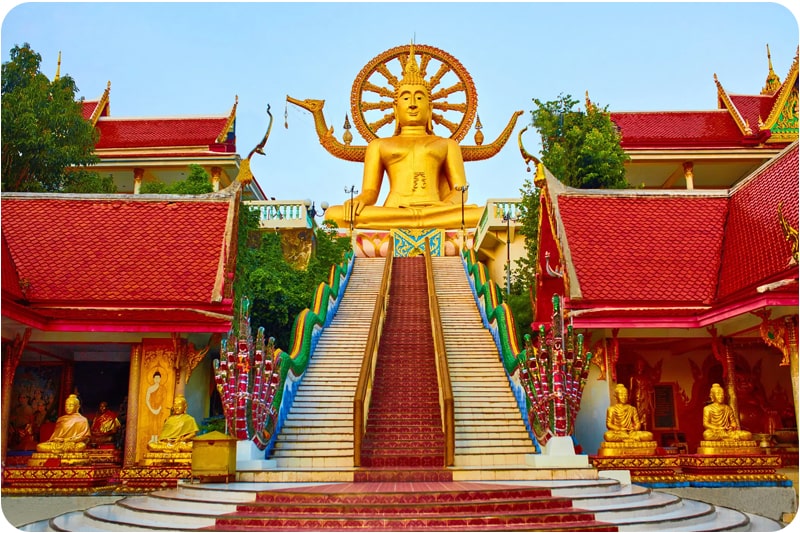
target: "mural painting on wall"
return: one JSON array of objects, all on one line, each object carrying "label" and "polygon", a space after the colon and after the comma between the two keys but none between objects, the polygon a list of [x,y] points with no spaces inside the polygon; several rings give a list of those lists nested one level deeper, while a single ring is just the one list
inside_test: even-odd
[{"label": "mural painting on wall", "polygon": [[54,423],[59,414],[59,408],[63,402],[61,398],[63,386],[64,368],[61,364],[49,365],[44,364],[35,366],[20,365],[16,371],[12,395],[13,401],[10,415],[8,441],[8,449],[21,451],[36,450],[36,444],[47,440],[53,431]]},{"label": "mural painting on wall", "polygon": [[157,438],[166,419],[171,413],[175,384],[174,354],[173,343],[171,339],[144,339],[142,346],[136,441],[137,461],[142,458],[147,449],[147,443]]}]

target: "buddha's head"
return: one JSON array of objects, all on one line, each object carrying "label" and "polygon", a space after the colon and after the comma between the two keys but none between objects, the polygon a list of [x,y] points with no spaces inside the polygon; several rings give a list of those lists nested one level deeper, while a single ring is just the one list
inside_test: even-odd
[{"label": "buddha's head", "polygon": [[65,402],[65,410],[66,414],[74,414],[79,410],[80,406],[80,401],[74,393],[68,396]]},{"label": "buddha's head", "polygon": [[724,397],[724,391],[718,383],[714,383],[711,387],[709,395],[710,399],[715,403],[719,404],[723,403]]},{"label": "buddha's head", "polygon": [[183,395],[178,395],[175,399],[173,405],[173,414],[184,414],[187,408],[187,401]]},{"label": "buddha's head", "polygon": [[626,404],[628,401],[628,391],[626,387],[622,384],[617,384],[615,388],[615,396],[619,404]]},{"label": "buddha's head", "polygon": [[410,48],[409,56],[403,71],[403,77],[400,81],[395,92],[394,103],[394,112],[396,121],[394,135],[399,134],[401,126],[424,126],[427,134],[433,134],[432,115],[433,110],[430,95],[430,89],[417,64],[413,44]]}]

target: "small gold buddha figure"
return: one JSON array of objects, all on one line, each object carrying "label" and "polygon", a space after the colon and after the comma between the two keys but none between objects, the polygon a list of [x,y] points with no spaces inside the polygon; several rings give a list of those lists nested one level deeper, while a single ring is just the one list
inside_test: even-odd
[{"label": "small gold buddha figure", "polygon": [[192,451],[192,443],[191,439],[195,436],[199,428],[194,418],[190,415],[186,413],[187,406],[187,402],[184,396],[178,395],[175,399],[173,405],[172,414],[166,419],[158,436],[158,441],[149,442],[147,446],[149,451],[160,453],[186,453]]},{"label": "small gold buddha figure", "polygon": [[[395,90],[394,103],[395,132],[391,137],[374,139],[367,146],[364,162],[362,192],[342,205],[329,207],[325,218],[335,221],[340,227],[348,226],[352,220],[355,228],[376,229],[403,228],[431,228],[460,229],[462,217],[462,188],[466,183],[463,158],[458,144],[454,139],[440,137],[434,134],[432,121],[433,111],[429,86],[418,67],[412,46],[402,77]],[[465,205],[463,211],[465,227],[475,227],[483,209],[475,205]],[[376,206],[385,173],[388,177],[389,193],[383,206]]]},{"label": "small gold buddha figure", "polygon": [[121,426],[116,413],[108,409],[108,403],[105,401],[101,401],[98,407],[98,412],[91,424],[91,430],[90,445],[96,447],[113,443],[117,433]]},{"label": "small gold buddha figure", "polygon": [[607,430],[604,434],[604,441],[600,446],[599,455],[636,455],[649,454],[655,451],[656,445],[652,432],[641,430],[641,422],[636,408],[628,403],[629,395],[627,388],[622,384],[617,384],[614,390],[616,400],[616,404],[608,408],[606,414],[606,422]]},{"label": "small gold buddha figure", "polygon": [[704,432],[697,453],[714,455],[747,454],[753,454],[758,453],[757,443],[753,439],[751,432],[741,429],[735,413],[731,407],[724,403],[724,390],[719,384],[715,383],[711,386],[709,396],[712,402],[703,408],[703,420]]},{"label": "small gold buddha figure", "polygon": [[38,444],[36,448],[37,452],[41,452],[53,454],[59,454],[71,452],[83,452],[86,448],[86,444],[90,437],[90,427],[87,419],[79,413],[80,401],[76,395],[72,394],[65,400],[65,414],[57,419],[53,433],[48,441]]}]

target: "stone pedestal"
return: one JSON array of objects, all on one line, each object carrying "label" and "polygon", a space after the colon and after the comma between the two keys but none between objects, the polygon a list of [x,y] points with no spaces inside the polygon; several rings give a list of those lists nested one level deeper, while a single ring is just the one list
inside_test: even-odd
[{"label": "stone pedestal", "polygon": [[552,437],[545,446],[541,454],[530,454],[526,456],[526,463],[535,468],[591,468],[587,455],[576,455],[571,437]]},{"label": "stone pedestal", "polygon": [[236,470],[240,471],[244,470],[249,471],[253,471],[268,470],[276,468],[277,461],[273,459],[269,460],[265,459],[265,451],[259,450],[255,443],[250,440],[239,440],[236,444]]}]

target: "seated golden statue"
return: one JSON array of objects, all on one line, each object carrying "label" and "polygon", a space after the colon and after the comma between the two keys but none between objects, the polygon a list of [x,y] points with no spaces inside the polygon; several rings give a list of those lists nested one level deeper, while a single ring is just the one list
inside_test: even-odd
[{"label": "seated golden statue", "polygon": [[622,384],[617,384],[615,388],[616,405],[610,406],[607,410],[606,419],[606,423],[608,430],[604,435],[605,442],[630,442],[653,441],[653,436],[652,432],[640,430],[641,424],[637,409],[628,403],[628,389]]},{"label": "seated golden statue", "polygon": [[49,440],[38,444],[36,448],[37,452],[56,454],[82,452],[86,449],[86,444],[90,437],[90,427],[87,419],[79,413],[80,401],[76,395],[72,394],[65,400],[65,414],[57,419],[54,430]]},{"label": "seated golden statue", "polygon": [[171,415],[166,419],[158,436],[158,440],[153,442],[149,442],[147,446],[149,451],[163,453],[180,453],[191,452],[192,448],[192,443],[191,439],[195,436],[199,428],[194,418],[190,415],[186,413],[187,403],[184,396],[180,395],[175,398]]},{"label": "seated golden statue", "polygon": [[703,425],[705,429],[703,433],[703,441],[752,441],[752,436],[751,432],[740,429],[739,423],[732,408],[723,402],[724,398],[724,391],[719,384],[715,383],[711,386],[710,393],[710,398],[713,402],[703,408]]},{"label": "seated golden statue", "polygon": [[[368,229],[411,228],[429,228],[456,229],[461,227],[462,215],[462,191],[466,202],[466,189],[461,190],[466,184],[463,158],[458,144],[454,139],[439,137],[433,133],[430,89],[419,69],[412,48],[394,99],[395,131],[393,137],[373,139],[366,149],[361,193],[341,206],[331,206],[324,217],[334,221],[342,228],[353,222],[354,227]],[[465,227],[475,227],[483,209],[473,205],[464,205],[463,213]],[[385,172],[388,177],[389,193],[383,207],[376,206]]]},{"label": "seated golden statue", "polygon": [[90,444],[96,447],[101,445],[113,443],[117,433],[121,426],[116,413],[108,409],[108,405],[106,401],[101,401],[98,407],[98,413],[93,420],[91,426],[91,433]]}]

